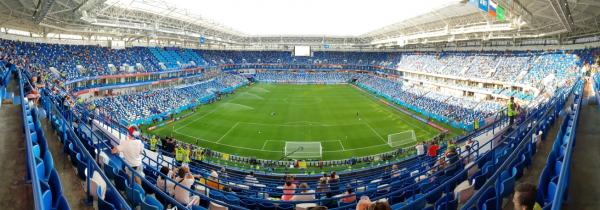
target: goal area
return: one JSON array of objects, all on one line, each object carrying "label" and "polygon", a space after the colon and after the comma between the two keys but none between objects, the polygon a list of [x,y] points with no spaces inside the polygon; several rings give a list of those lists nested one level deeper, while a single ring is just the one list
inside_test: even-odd
[{"label": "goal area", "polygon": [[391,147],[397,147],[408,146],[413,144],[417,142],[416,136],[414,130],[409,130],[404,132],[389,134],[388,137],[388,145]]},{"label": "goal area", "polygon": [[322,156],[322,147],[321,142],[310,142],[290,141],[286,141],[285,144],[284,153],[286,157],[291,158],[303,159],[314,158],[321,158]]}]

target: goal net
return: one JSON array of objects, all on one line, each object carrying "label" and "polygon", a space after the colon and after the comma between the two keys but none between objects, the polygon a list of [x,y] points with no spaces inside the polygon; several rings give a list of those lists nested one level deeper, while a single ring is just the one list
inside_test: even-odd
[{"label": "goal net", "polygon": [[398,133],[390,134],[388,136],[388,145],[392,147],[397,147],[408,146],[415,143],[417,141],[414,130],[409,130],[407,131]]},{"label": "goal net", "polygon": [[321,158],[322,156],[322,149],[321,142],[302,142],[286,141],[284,151],[285,156],[291,158],[296,158],[300,159],[307,158]]}]

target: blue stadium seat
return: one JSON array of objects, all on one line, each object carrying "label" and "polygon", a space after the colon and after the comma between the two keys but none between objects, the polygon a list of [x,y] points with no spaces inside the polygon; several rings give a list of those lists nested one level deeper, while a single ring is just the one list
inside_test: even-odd
[{"label": "blue stadium seat", "polygon": [[508,170],[501,172],[500,177],[498,180],[498,184],[497,188],[498,190],[497,194],[501,197],[506,197],[512,193],[514,188],[515,182],[515,174],[512,173],[513,170],[508,171]]},{"label": "blue stadium seat", "polygon": [[70,207],[65,197],[63,196],[61,196],[56,207],[52,209],[55,210],[70,210]]},{"label": "blue stadium seat", "polygon": [[54,172],[54,163],[51,152],[49,150],[45,155],[43,160],[45,169],[45,176],[43,176],[44,181],[49,179],[52,172],[53,170]]},{"label": "blue stadium seat", "polygon": [[116,188],[120,191],[125,191],[128,187],[129,185],[127,180],[126,177],[119,174],[116,174],[114,179],[115,185]]},{"label": "blue stadium seat", "polygon": [[60,198],[64,196],[62,196],[63,189],[62,191],[62,186],[60,180],[60,179],[56,170],[52,170],[50,175],[48,184],[51,189],[52,194],[52,198],[53,208],[56,209],[60,203]]},{"label": "blue stadium seat", "polygon": [[258,208],[262,210],[276,210],[276,206],[272,203],[270,202],[262,202],[258,203]]},{"label": "blue stadium seat", "polygon": [[81,153],[77,153],[76,156],[76,165],[77,173],[78,177],[82,180],[85,180],[86,178],[85,172],[87,167],[87,163],[85,159],[83,159],[83,155]]},{"label": "blue stadium seat", "polygon": [[134,208],[140,205],[145,195],[144,190],[136,183],[134,183],[130,186],[132,187],[126,186],[125,185],[125,190],[126,196],[132,207]]},{"label": "blue stadium seat", "polygon": [[149,195],[147,195],[143,201],[141,203],[141,209],[144,210],[163,210],[164,208],[162,204],[157,200],[153,197]]}]

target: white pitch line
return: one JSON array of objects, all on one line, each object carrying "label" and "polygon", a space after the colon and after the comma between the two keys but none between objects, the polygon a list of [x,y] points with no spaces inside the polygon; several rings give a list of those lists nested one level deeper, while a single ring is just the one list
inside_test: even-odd
[{"label": "white pitch line", "polygon": [[[218,110],[218,107],[215,107],[213,110],[193,120],[183,125],[178,127],[175,131],[176,132],[181,129],[186,127],[186,126],[199,120],[205,117],[210,114],[211,114],[217,110]],[[189,117],[191,117],[190,115]]]},{"label": "white pitch line", "polygon": [[238,122],[232,126],[227,132],[216,141],[216,143],[218,143],[233,130],[241,123],[239,122]]},{"label": "white pitch line", "polygon": [[366,149],[376,147],[384,146],[388,147],[390,146],[386,143],[387,144],[382,144],[369,146],[365,147],[357,148],[342,150],[323,150],[323,152],[339,152],[350,151]]},{"label": "white pitch line", "polygon": [[378,133],[365,119],[365,123],[363,123],[372,130],[386,145],[387,143],[383,137],[382,137],[380,133]]},{"label": "white pitch line", "polygon": [[346,151],[341,140],[338,140],[338,141],[342,147],[342,150],[345,151]]},{"label": "white pitch line", "polygon": [[[238,122],[242,124],[255,125],[267,126],[282,127],[328,127],[345,126],[362,125],[365,123],[357,123],[337,124],[327,124],[323,123],[307,124],[269,124],[263,123],[245,122]],[[307,121],[306,121],[304,122],[309,122]]]},{"label": "white pitch line", "polygon": [[184,136],[205,142],[212,143],[214,144],[226,146],[234,148],[250,150],[256,151],[267,152],[278,153],[282,153],[282,151],[264,150],[260,149],[256,149],[252,148],[242,147],[226,144],[210,141],[205,139],[199,138],[192,136],[191,136],[177,132],[174,132]]},{"label": "white pitch line", "polygon": [[[413,118],[391,106],[387,104],[382,104],[382,103],[379,98],[361,90],[360,92],[362,93],[361,96],[365,97],[379,105],[384,107],[393,109],[393,112],[397,112],[401,113],[403,117],[405,116],[412,119],[417,120]],[[410,125],[414,127],[417,127],[426,132],[429,134],[436,134],[434,133],[433,133],[427,129],[430,126],[426,126],[426,124],[417,123],[416,125],[411,122],[404,120],[406,119],[401,119],[399,115],[393,115],[396,120],[399,120]],[[395,106],[402,107],[397,105],[392,102],[387,102],[394,106]]]},{"label": "white pitch line", "polygon": [[[282,151],[266,150],[262,149],[258,149],[243,147],[226,144],[220,143],[215,142],[204,139],[191,136],[177,132],[174,132],[181,135],[186,136],[190,138],[199,140],[205,142],[226,146],[234,148],[249,150],[256,151],[274,153],[282,153]],[[340,152],[367,149],[375,147],[386,146],[390,147],[389,146],[386,142],[386,144],[382,144],[369,146],[365,147],[349,149],[339,150],[323,150],[323,152]],[[276,141],[274,140],[267,140],[270,141]]]},{"label": "white pitch line", "polygon": [[264,150],[265,146],[266,148],[267,142],[270,140],[266,140],[263,145],[261,149],[262,150]]}]

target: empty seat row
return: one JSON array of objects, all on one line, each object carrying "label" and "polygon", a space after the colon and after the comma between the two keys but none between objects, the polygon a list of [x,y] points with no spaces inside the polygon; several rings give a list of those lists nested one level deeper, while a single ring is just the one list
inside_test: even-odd
[{"label": "empty seat row", "polygon": [[[25,141],[26,141],[27,161],[29,172],[29,178],[32,184],[32,188],[34,200],[34,205],[37,210],[66,210],[70,209],[69,205],[65,198],[62,194],[63,190],[58,174],[55,168],[52,154],[48,147],[42,126],[40,121],[38,108],[33,105],[33,103],[28,101],[27,98],[23,98],[21,105],[23,117]],[[21,95],[23,95],[23,86],[28,84],[23,76],[19,71],[19,86]]]},{"label": "empty seat row", "polygon": [[538,182],[537,202],[545,209],[560,209],[562,202],[566,196],[570,173],[570,164],[574,145],[576,140],[575,135],[577,123],[579,116],[580,107],[582,99],[582,87],[580,83],[578,93],[574,98],[575,98],[573,105],[571,106],[562,123],[544,167],[540,175]]}]

